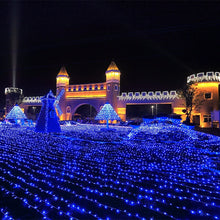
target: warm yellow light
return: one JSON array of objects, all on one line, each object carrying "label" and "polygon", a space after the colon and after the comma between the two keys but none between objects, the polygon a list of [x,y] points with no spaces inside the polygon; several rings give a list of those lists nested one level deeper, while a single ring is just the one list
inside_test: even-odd
[{"label": "warm yellow light", "polygon": [[60,121],[65,120],[65,114],[61,114],[63,115],[59,116],[59,119],[62,120]]},{"label": "warm yellow light", "polygon": [[126,108],[117,108],[117,112],[120,116],[122,113],[122,115],[126,114]]},{"label": "warm yellow light", "polygon": [[202,88],[213,87],[218,87],[219,83],[220,82],[203,82],[201,83],[197,83],[194,85],[198,88]]},{"label": "warm yellow light", "polygon": [[186,108],[181,107],[174,107],[173,109],[173,113],[178,114],[184,115],[182,114],[185,114],[181,111],[185,109]]},{"label": "warm yellow light", "polygon": [[119,72],[115,72],[111,71],[113,72],[106,73],[106,80],[108,81],[115,80],[120,81],[120,73]]},{"label": "warm yellow light", "polygon": [[57,77],[57,85],[60,86],[65,86],[69,84],[69,78],[67,77]]},{"label": "warm yellow light", "polygon": [[71,113],[66,113],[66,120],[71,120],[72,118],[71,117]]},{"label": "warm yellow light", "polygon": [[70,99],[73,98],[75,99],[80,98],[102,98],[106,97],[106,91],[104,90],[95,90],[97,91],[92,90],[94,91],[89,91],[73,92],[67,92],[66,94],[66,98]]}]

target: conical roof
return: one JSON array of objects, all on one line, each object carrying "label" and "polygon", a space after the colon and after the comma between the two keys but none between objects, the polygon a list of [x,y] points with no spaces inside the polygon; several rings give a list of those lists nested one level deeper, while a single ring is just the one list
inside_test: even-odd
[{"label": "conical roof", "polygon": [[49,93],[41,98],[42,100],[45,99],[56,99],[52,91],[50,89]]},{"label": "conical roof", "polygon": [[112,61],[106,71],[106,73],[109,72],[113,71],[120,72],[117,66],[114,61]]},{"label": "conical roof", "polygon": [[7,115],[5,119],[9,119],[18,120],[27,119],[27,118],[26,116],[18,105],[15,105]]},{"label": "conical roof", "polygon": [[69,77],[69,76],[65,67],[63,66],[62,66],[57,76],[64,76]]}]

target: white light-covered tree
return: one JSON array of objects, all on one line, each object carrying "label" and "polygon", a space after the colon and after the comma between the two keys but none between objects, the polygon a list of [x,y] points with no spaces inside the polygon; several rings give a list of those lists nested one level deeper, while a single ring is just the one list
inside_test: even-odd
[{"label": "white light-covered tree", "polygon": [[23,120],[28,118],[26,116],[18,105],[15,105],[7,115],[5,119],[8,120],[16,120],[14,121],[19,120]]},{"label": "white light-covered tree", "polygon": [[112,104],[106,103],[102,108],[98,114],[97,115],[95,119],[96,120],[106,120],[107,129],[108,127],[109,129],[109,120],[116,120],[120,121],[121,120],[120,118],[115,111],[111,105]]}]

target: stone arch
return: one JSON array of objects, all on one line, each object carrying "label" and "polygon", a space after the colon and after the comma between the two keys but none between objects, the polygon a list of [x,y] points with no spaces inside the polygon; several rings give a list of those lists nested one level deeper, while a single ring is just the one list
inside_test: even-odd
[{"label": "stone arch", "polygon": [[74,108],[72,118],[77,115],[78,117],[80,114],[80,119],[85,120],[93,120],[98,112],[99,111],[99,107],[97,110],[97,106],[95,106],[89,103],[82,103],[78,105]]}]

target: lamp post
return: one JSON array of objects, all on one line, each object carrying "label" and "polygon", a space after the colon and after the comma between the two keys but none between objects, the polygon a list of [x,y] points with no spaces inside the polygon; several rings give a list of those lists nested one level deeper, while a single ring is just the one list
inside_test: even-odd
[{"label": "lamp post", "polygon": [[154,114],[154,106],[153,105],[151,106],[152,112],[152,117]]}]

